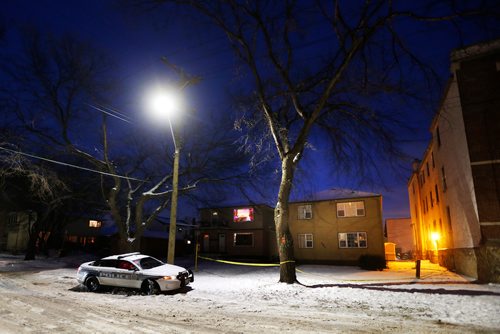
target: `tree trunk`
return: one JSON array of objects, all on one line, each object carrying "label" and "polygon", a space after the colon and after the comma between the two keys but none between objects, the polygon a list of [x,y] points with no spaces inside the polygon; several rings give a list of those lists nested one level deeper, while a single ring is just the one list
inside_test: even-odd
[{"label": "tree trunk", "polygon": [[140,251],[140,239],[136,238],[135,238],[133,242],[128,241],[128,240],[127,236],[125,236],[119,235],[119,240],[118,245],[119,249],[119,253],[127,253]]},{"label": "tree trunk", "polygon": [[[33,218],[30,212],[29,219],[29,224],[28,228],[29,238],[28,242],[25,256],[24,260],[35,260],[36,256],[37,248],[37,242],[39,237],[40,229],[41,222],[40,221],[42,216],[40,212],[37,212],[35,218]],[[34,220],[32,225],[32,219]]]},{"label": "tree trunk", "polygon": [[36,222],[30,230],[29,233],[29,239],[24,260],[35,260],[36,254],[36,245],[38,240],[39,232],[38,226],[38,222]]},{"label": "tree trunk", "polygon": [[293,162],[289,157],[285,157],[282,162],[282,174],[279,191],[277,204],[275,210],[274,215],[277,237],[277,242],[280,261],[280,282],[291,284],[297,282],[296,277],[294,251],[293,240],[292,236],[289,230],[289,205],[288,203],[292,185],[294,169]]}]

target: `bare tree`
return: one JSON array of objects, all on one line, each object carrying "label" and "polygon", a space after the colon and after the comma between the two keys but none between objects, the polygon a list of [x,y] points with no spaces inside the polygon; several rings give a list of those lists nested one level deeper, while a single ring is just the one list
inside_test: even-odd
[{"label": "bare tree", "polygon": [[[288,224],[290,213],[288,203],[296,171],[306,149],[311,147],[311,133],[329,138],[337,165],[362,166],[379,154],[398,153],[393,134],[398,119],[391,109],[388,101],[398,95],[410,99],[417,97],[408,82],[428,78],[432,72],[418,56],[415,48],[408,43],[408,22],[448,22],[459,27],[461,17],[485,13],[485,8],[461,8],[457,2],[427,2],[416,8],[410,4],[383,0],[358,2],[346,1],[318,1],[312,2],[288,1],[191,1],[175,0],[131,1],[136,5],[156,6],[178,4],[193,9],[225,34],[238,60],[247,71],[250,79],[245,81],[248,93],[244,105],[244,115],[236,125],[253,138],[244,142],[256,149],[269,147],[265,143],[272,143],[281,165],[281,178],[275,210],[275,221],[281,266],[280,281],[290,283],[296,282],[293,241]],[[303,49],[314,45],[319,40],[322,44],[314,49],[315,56],[304,59]]]},{"label": "bare tree", "polygon": [[[5,208],[21,210],[29,209],[34,211],[36,214],[30,222],[29,231],[29,240],[25,260],[31,260],[35,258],[36,248],[44,249],[46,242],[56,227],[52,218],[58,214],[65,201],[72,196],[67,186],[57,173],[40,165],[33,164],[30,160],[16,152],[15,147],[3,143],[0,155],[0,195],[2,198],[2,203]],[[11,146],[11,149],[4,147]]]},{"label": "bare tree", "polygon": [[[5,63],[3,67],[11,79],[9,87],[2,91],[2,107],[24,130],[30,142],[23,147],[33,150],[37,148],[44,153],[65,158],[72,157],[77,164],[100,174],[100,181],[94,185],[96,190],[100,188],[105,202],[118,229],[120,251],[139,250],[141,237],[145,230],[168,205],[171,197],[171,158],[166,152],[170,149],[158,141],[167,139],[155,137],[130,116],[122,115],[134,124],[117,124],[112,110],[105,107],[105,96],[112,86],[107,79],[109,73],[101,55],[97,54],[92,47],[68,37],[62,38],[49,38],[33,33],[27,45],[26,52],[23,56]],[[230,177],[231,171],[241,159],[227,159],[228,153],[234,151],[230,137],[226,135],[227,131],[219,131],[217,135],[212,135],[208,126],[203,129],[190,128],[191,133],[183,137],[184,155],[181,166],[179,193],[184,193],[195,188],[199,182]],[[181,74],[178,87],[187,87],[198,79]],[[110,136],[111,132],[125,134],[121,136]]]}]

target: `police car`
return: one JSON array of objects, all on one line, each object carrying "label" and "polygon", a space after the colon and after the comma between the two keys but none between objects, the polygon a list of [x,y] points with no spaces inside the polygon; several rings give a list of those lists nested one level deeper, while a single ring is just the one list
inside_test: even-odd
[{"label": "police car", "polygon": [[192,271],[178,266],[167,264],[153,257],[136,252],[110,256],[94,261],[84,263],[78,268],[77,275],[78,282],[86,286],[89,291],[94,292],[98,291],[103,286],[107,286],[140,289],[148,295],[157,294],[161,291],[177,290],[189,284],[195,280]]}]

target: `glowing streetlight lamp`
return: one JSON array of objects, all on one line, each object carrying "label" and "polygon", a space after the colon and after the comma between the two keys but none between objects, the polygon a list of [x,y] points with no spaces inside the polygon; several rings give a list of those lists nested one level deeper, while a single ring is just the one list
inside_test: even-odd
[{"label": "glowing streetlight lamp", "polygon": [[182,101],[178,91],[167,90],[161,87],[153,89],[147,99],[152,116],[159,121],[168,121],[174,145],[174,158],[172,182],[172,192],[170,216],[170,223],[167,262],[170,264],[174,264],[175,253],[176,235],[177,197],[178,197],[178,175],[179,167],[180,145],[178,145],[175,134],[173,130],[171,118],[176,114],[180,112],[182,108]]}]

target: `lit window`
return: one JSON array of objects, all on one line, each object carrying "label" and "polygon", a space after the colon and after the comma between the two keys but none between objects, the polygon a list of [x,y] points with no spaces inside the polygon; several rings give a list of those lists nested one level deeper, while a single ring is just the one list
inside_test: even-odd
[{"label": "lit window", "polygon": [[367,248],[367,236],[366,232],[350,232],[346,233],[340,233],[338,234],[339,242],[339,248]]},{"label": "lit window", "polygon": [[233,213],[233,221],[236,222],[252,222],[254,219],[254,212],[253,208],[242,208],[240,209],[234,209]]},{"label": "lit window", "polygon": [[365,215],[365,211],[364,202],[362,201],[358,201],[354,202],[351,202],[337,203],[337,217],[350,217],[363,216]]},{"label": "lit window", "polygon": [[308,205],[302,205],[298,207],[298,219],[312,219],[312,207],[309,203]]},{"label": "lit window", "polygon": [[253,237],[253,233],[234,233],[234,246],[253,246],[254,242]]},{"label": "lit window", "polygon": [[89,227],[94,228],[100,228],[102,224],[100,221],[94,220],[89,220]]},{"label": "lit window", "polygon": [[298,234],[299,248],[313,248],[313,234]]}]

